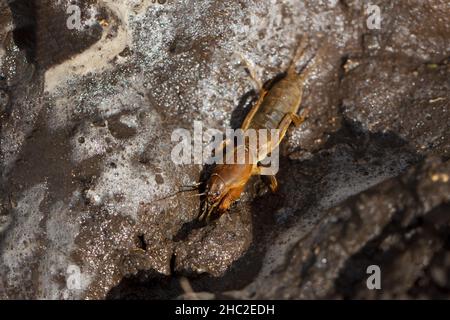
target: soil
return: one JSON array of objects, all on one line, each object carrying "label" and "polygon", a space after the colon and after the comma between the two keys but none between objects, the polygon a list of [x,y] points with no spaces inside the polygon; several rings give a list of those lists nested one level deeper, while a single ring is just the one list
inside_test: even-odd
[{"label": "soil", "polygon": [[[368,29],[368,1],[326,1],[304,2],[299,0],[179,1],[71,1],[81,9],[81,28],[67,29],[68,2],[15,0],[0,4],[0,202],[0,298],[81,299],[171,299],[192,297],[180,284],[187,279],[197,297],[243,299],[359,299],[450,298],[450,19],[447,0],[395,2],[370,0],[381,10],[380,29]],[[192,131],[194,121],[201,121],[205,129],[238,128],[258,95],[242,55],[264,84],[282,76],[300,42],[308,42],[307,55],[320,60],[306,80],[302,109],[309,110],[307,121],[297,128],[290,128],[280,150],[279,190],[272,194],[262,179],[253,177],[240,199],[226,214],[206,225],[197,221],[201,203],[194,190],[166,198],[184,186],[206,179],[210,168],[199,164],[177,165],[171,159],[173,130],[183,128]],[[368,266],[380,266],[382,290],[369,290],[366,285]],[[299,71],[305,61],[297,61]]]}]

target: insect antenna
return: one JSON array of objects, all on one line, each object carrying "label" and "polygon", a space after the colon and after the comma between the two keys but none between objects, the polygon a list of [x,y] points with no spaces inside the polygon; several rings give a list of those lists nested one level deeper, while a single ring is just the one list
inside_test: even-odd
[{"label": "insect antenna", "polygon": [[198,190],[203,183],[204,182],[197,182],[199,183],[195,183],[191,185],[182,185],[181,188],[184,188],[185,191]]},{"label": "insect antenna", "polygon": [[[151,201],[150,203],[151,203],[164,200],[175,197],[177,195],[186,192],[194,191],[198,190],[200,185],[204,183],[200,182],[192,185],[182,185],[180,190],[177,191],[173,193],[169,194],[165,196]],[[201,194],[197,194],[189,196],[189,197],[193,197],[202,196],[206,194],[207,193],[199,193]]]},{"label": "insect antenna", "polygon": [[201,193],[188,196],[189,197],[199,197],[203,196],[207,194],[208,193],[205,192]]}]

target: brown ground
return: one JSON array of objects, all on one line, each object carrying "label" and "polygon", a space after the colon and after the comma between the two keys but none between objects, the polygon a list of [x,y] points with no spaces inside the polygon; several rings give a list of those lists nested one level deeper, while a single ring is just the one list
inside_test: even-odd
[{"label": "brown ground", "polygon": [[[111,1],[79,1],[84,23],[82,30],[68,30],[65,24],[65,4],[16,0],[0,4],[0,93],[1,129],[0,298],[131,298],[185,298],[179,279],[185,276],[200,297],[255,298],[450,298],[450,161],[450,21],[448,2],[443,0],[398,2],[370,1],[381,8],[381,30],[369,30],[366,26],[365,1],[319,1],[305,3],[299,0],[267,1],[249,0],[229,1],[136,1],[136,6],[113,5]],[[309,119],[299,128],[292,128],[282,145],[278,192],[272,195],[260,178],[254,178],[237,204],[226,215],[206,226],[196,223],[200,201],[189,193],[163,201],[151,202],[207,175],[208,169],[198,165],[176,166],[170,159],[172,131],[177,128],[192,129],[194,119],[211,128],[238,127],[254,99],[253,84],[236,52],[246,55],[264,82],[282,74],[299,40],[307,34],[310,52],[320,52],[322,62],[307,81],[303,106],[310,108]],[[366,268],[375,264],[382,269],[382,290],[368,290]],[[67,286],[74,266],[80,271],[78,289]]]}]

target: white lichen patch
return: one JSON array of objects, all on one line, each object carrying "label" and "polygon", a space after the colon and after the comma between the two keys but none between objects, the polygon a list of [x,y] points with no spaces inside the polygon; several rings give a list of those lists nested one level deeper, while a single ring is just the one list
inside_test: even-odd
[{"label": "white lichen patch", "polygon": [[2,277],[7,285],[11,287],[20,287],[24,282],[31,283],[32,281],[33,267],[32,263],[36,257],[44,247],[41,241],[42,231],[40,224],[44,216],[39,207],[45,196],[46,190],[46,186],[44,182],[35,186],[25,191],[17,201],[17,206],[13,211],[14,217],[14,227],[5,235],[4,242],[7,245],[2,249],[1,261]]},{"label": "white lichen patch", "polygon": [[83,270],[86,266],[79,266],[70,259],[70,255],[76,247],[74,241],[79,232],[80,216],[77,212],[73,212],[71,208],[80,197],[80,193],[76,192],[72,195],[72,200],[68,203],[59,201],[49,209],[50,214],[46,222],[47,248],[39,264],[39,279],[41,291],[37,298],[46,299],[80,299],[82,293],[89,285],[91,281],[91,276]]}]

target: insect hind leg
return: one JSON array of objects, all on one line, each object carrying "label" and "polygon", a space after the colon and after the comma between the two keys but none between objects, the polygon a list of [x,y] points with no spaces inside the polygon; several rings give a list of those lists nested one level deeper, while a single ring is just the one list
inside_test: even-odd
[{"label": "insect hind leg", "polygon": [[255,90],[260,93],[263,89],[264,84],[261,79],[257,76],[257,74],[256,70],[254,66],[250,61],[250,60],[246,58],[244,54],[240,52],[237,52],[240,58],[244,63],[247,71],[255,85]]},{"label": "insect hind leg", "polygon": [[297,73],[296,70],[296,65],[306,54],[307,48],[309,47],[308,42],[308,37],[304,36],[300,41],[300,42],[295,49],[294,53],[290,61],[288,66],[287,73]]}]

